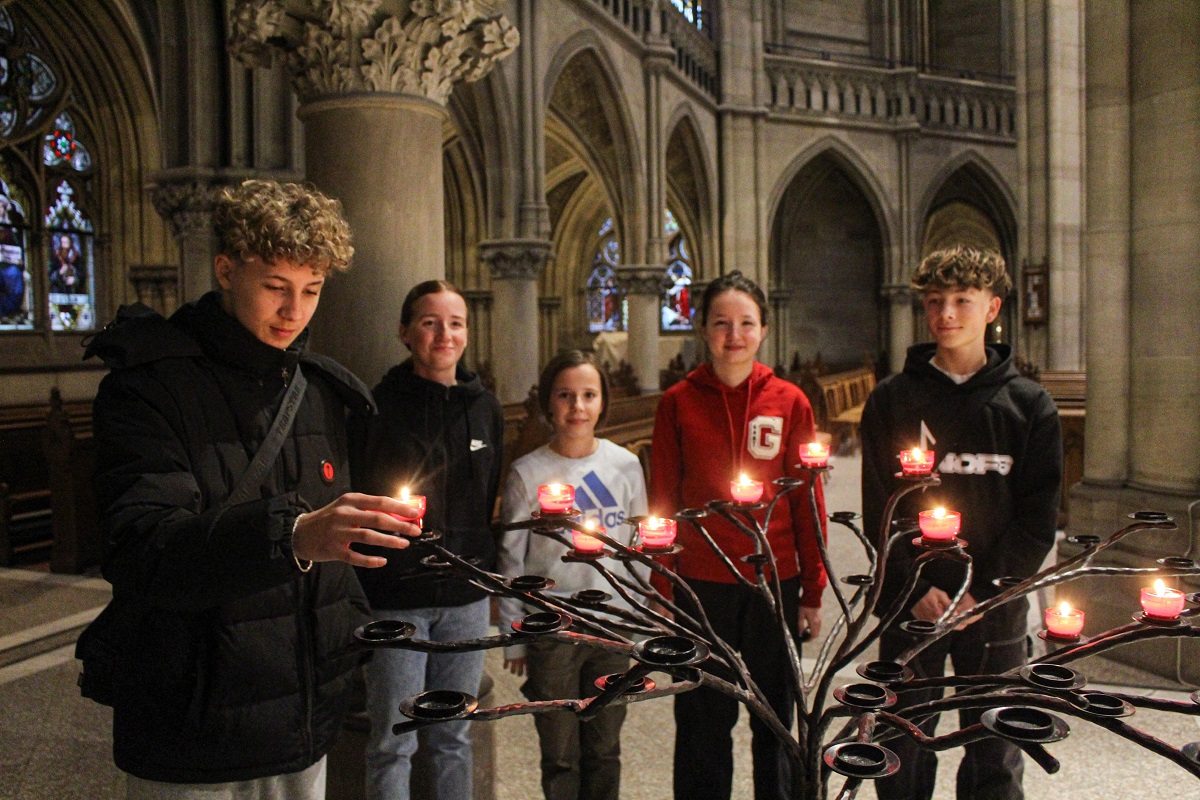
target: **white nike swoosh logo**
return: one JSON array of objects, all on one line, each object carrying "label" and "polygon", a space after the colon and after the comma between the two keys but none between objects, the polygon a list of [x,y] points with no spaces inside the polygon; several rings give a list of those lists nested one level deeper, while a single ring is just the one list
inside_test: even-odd
[{"label": "white nike swoosh logo", "polygon": [[470,451],[473,452],[487,447],[486,443],[480,440],[476,439],[472,439],[470,443]]}]

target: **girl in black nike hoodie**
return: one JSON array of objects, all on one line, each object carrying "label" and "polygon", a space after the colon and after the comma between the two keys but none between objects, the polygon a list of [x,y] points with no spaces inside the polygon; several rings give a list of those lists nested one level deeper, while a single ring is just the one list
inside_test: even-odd
[{"label": "girl in black nike hoodie", "polygon": [[[503,412],[497,399],[483,388],[480,378],[458,364],[466,343],[466,304],[456,288],[446,281],[427,281],[412,288],[401,310],[400,334],[413,357],[390,370],[373,392],[380,411],[361,437],[362,462],[355,469],[356,489],[395,497],[403,487],[427,499],[423,527],[442,534],[440,545],[491,570],[496,550],[490,524],[499,486],[503,439]],[[430,689],[449,689],[477,696],[483,665],[483,652],[427,654],[402,650],[377,650],[365,670],[371,730],[367,753],[367,798],[408,798],[411,757],[416,748],[416,733],[394,736],[390,727],[399,720],[399,701]],[[402,619],[417,625],[416,638],[443,642],[486,636],[490,608],[484,592],[464,580],[436,572],[419,563],[430,552],[418,547],[397,554],[389,551],[387,566],[358,573],[376,619]],[[470,797],[472,769],[468,722],[457,721],[430,727],[423,735],[432,757],[437,797]]]}]

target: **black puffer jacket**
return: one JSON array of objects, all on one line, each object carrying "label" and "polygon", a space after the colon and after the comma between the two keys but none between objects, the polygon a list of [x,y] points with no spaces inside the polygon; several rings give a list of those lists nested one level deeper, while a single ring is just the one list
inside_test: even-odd
[{"label": "black puffer jacket", "polygon": [[[352,569],[339,562],[317,564],[303,575],[282,545],[299,510],[322,507],[349,489],[346,412],[368,413],[372,406],[366,387],[334,361],[304,352],[303,339],[286,352],[260,342],[220,306],[219,295],[212,293],[165,319],[155,314],[119,321],[95,337],[85,356],[99,355],[114,371],[103,380],[95,402],[96,486],[103,529],[110,545],[102,573],[112,584],[127,671],[114,700],[114,759],[119,768],[144,779],[181,783],[208,783],[250,779],[302,770],[324,755],[340,725],[357,652],[352,649],[352,632],[364,619],[368,608]],[[309,382],[290,434],[257,499],[240,505],[221,507],[265,436],[298,360]]]},{"label": "black puffer jacket", "polygon": [[[499,486],[503,444],[503,411],[497,399],[484,389],[478,376],[459,366],[456,385],[446,386],[415,375],[411,360],[392,368],[373,391],[380,413],[370,420],[361,470],[356,467],[356,488],[367,493],[395,496],[403,486],[428,498],[424,527],[443,533],[442,544],[457,555],[474,558],[485,569],[493,568],[496,547],[490,524]],[[374,609],[394,609],[459,606],[485,597],[484,592],[461,579],[437,574],[419,563],[428,552],[420,547],[382,553],[389,559],[386,567],[359,571],[359,578]]]}]

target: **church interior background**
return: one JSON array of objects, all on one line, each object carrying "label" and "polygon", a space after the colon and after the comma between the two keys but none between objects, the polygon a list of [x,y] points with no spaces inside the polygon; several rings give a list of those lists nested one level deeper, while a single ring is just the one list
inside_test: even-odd
[{"label": "church interior background", "polygon": [[[330,282],[313,325],[314,347],[343,361],[371,385],[401,354],[395,335],[400,300],[414,282],[444,276],[461,287],[471,309],[467,361],[490,377],[502,402],[519,407],[547,357],[566,347],[594,347],[625,370],[630,391],[652,396],[673,362],[691,366],[701,355],[692,327],[694,300],[708,279],[738,268],[769,289],[772,322],[762,361],[786,371],[815,362],[836,373],[869,364],[880,376],[896,369],[925,330],[906,279],[923,254],[952,242],[996,248],[1005,256],[1016,287],[992,333],[1059,394],[1077,467],[1068,496],[1068,531],[1110,533],[1113,519],[1138,508],[1156,507],[1180,519],[1180,531],[1116,555],[1131,564],[1167,552],[1200,555],[1193,507],[1200,493],[1200,57],[1200,3],[1187,0],[223,0],[5,0],[0,8],[0,439],[59,400],[82,415],[104,372],[80,359],[82,341],[134,300],[166,313],[212,288],[212,200],[220,188],[254,176],[308,181],[342,200],[355,233],[355,266]],[[17,452],[3,467],[8,482],[36,454]]]}]

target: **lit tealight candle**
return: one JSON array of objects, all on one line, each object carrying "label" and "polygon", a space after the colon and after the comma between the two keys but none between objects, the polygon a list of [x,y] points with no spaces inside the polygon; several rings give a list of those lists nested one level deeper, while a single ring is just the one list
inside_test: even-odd
[{"label": "lit tealight candle", "polygon": [[543,513],[561,514],[569,511],[573,508],[575,491],[573,485],[553,483],[539,486],[538,491],[538,500],[540,508]]},{"label": "lit tealight candle", "polygon": [[[580,553],[591,554],[601,553],[604,549],[604,543],[598,538],[587,532],[572,529],[572,540],[576,551]],[[607,530],[602,526],[597,526],[594,520],[588,520],[583,524],[587,530],[603,534]]]},{"label": "lit tealight candle", "polygon": [[923,539],[941,541],[949,541],[954,539],[960,530],[961,516],[960,512],[950,511],[940,507],[931,510],[921,511],[919,515],[919,526]]},{"label": "lit tealight candle", "polygon": [[825,467],[827,464],[829,456],[829,448],[825,443],[815,441],[807,444],[807,446],[801,449],[800,455],[800,459],[803,466],[812,468]]},{"label": "lit tealight candle", "polygon": [[677,520],[665,518],[650,517],[639,522],[638,529],[643,546],[649,549],[667,549],[673,546],[677,532]]},{"label": "lit tealight candle", "polygon": [[929,475],[933,469],[934,451],[924,451],[918,447],[911,450],[902,451],[899,456],[903,475]]},{"label": "lit tealight candle", "polygon": [[1184,608],[1185,596],[1182,591],[1166,587],[1162,579],[1156,579],[1153,588],[1145,587],[1141,589],[1140,602],[1145,615],[1157,619],[1177,619]]},{"label": "lit tealight candle", "polygon": [[400,492],[396,499],[400,502],[413,508],[418,510],[417,516],[413,517],[406,516],[396,513],[391,515],[398,519],[420,525],[426,510],[426,497],[423,495],[416,495],[410,494],[408,487],[406,486],[401,488]]},{"label": "lit tealight candle", "polygon": [[734,500],[740,503],[756,503],[762,496],[764,491],[762,482],[749,479],[745,473],[742,473],[737,481],[731,481],[730,486],[731,494]]},{"label": "lit tealight candle", "polygon": [[1081,610],[1072,608],[1069,603],[1064,601],[1057,607],[1047,608],[1045,612],[1045,622],[1047,630],[1051,635],[1068,639],[1079,636],[1084,626],[1085,616]]}]

